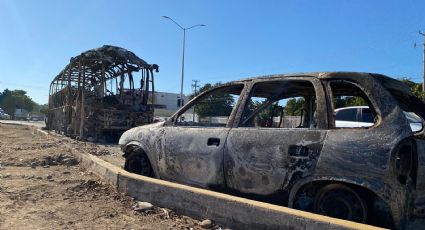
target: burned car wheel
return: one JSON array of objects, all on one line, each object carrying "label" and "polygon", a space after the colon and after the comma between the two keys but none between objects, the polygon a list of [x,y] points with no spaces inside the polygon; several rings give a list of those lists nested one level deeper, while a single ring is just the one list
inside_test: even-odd
[{"label": "burned car wheel", "polygon": [[365,202],[354,190],[347,186],[339,184],[331,184],[323,187],[317,194],[315,198],[314,205],[314,212],[319,214],[337,218],[342,219],[363,223],[365,223],[367,219],[367,206]]},{"label": "burned car wheel", "polygon": [[138,152],[137,151],[132,153],[126,158],[124,168],[126,171],[149,177],[153,177],[153,171],[150,163],[148,158],[147,157],[144,153]]}]

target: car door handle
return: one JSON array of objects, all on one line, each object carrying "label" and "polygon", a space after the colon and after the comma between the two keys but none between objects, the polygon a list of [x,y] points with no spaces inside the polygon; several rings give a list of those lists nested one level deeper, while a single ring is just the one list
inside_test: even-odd
[{"label": "car door handle", "polygon": [[309,150],[309,148],[305,146],[301,145],[290,145],[288,148],[288,154],[291,156],[300,156],[304,157],[308,156]]},{"label": "car door handle", "polygon": [[219,146],[220,144],[220,139],[218,138],[208,138],[207,145],[210,146]]}]

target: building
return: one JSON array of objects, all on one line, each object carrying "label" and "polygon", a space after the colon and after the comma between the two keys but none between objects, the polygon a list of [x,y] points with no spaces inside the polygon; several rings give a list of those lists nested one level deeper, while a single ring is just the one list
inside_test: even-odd
[{"label": "building", "polygon": [[[168,117],[175,113],[180,107],[178,104],[178,99],[180,98],[180,94],[176,93],[160,92],[156,91],[158,92],[155,92],[155,109],[154,116],[157,117]],[[187,96],[183,95],[184,104],[186,104],[189,100]]]},{"label": "building", "polygon": [[14,118],[17,120],[26,120],[28,116],[29,112],[27,110],[20,108],[16,108],[15,111]]}]

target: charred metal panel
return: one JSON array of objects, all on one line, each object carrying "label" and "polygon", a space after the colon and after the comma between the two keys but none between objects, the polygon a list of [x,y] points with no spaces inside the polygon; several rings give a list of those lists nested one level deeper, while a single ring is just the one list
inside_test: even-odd
[{"label": "charred metal panel", "polygon": [[49,101],[49,108],[47,128],[73,137],[98,139],[110,135],[119,135],[124,131],[132,127],[153,122],[154,88],[153,70],[158,71],[158,66],[148,64],[133,53],[122,48],[111,46],[103,46],[103,47],[87,51],[71,59],[70,63],[55,77],[50,86]]},{"label": "charred metal panel", "polygon": [[174,126],[170,127],[164,127],[164,133],[161,140],[164,145],[163,151],[161,151],[159,166],[159,170],[163,178],[170,180],[189,184],[202,187],[212,187],[223,184],[223,157],[224,145],[230,128],[210,127],[206,128],[194,127],[182,127]]},{"label": "charred metal panel", "polygon": [[[233,190],[245,193],[267,195],[276,194],[286,189],[294,176],[301,177],[306,177],[313,174],[327,130],[328,122],[327,115],[326,98],[320,81],[307,75],[301,75],[288,78],[286,77],[279,79],[275,77],[267,78],[253,79],[249,86],[236,116],[234,128],[231,129],[226,143],[224,159],[224,165],[226,186]],[[238,127],[239,121],[242,114],[250,93],[256,83],[271,82],[279,82],[285,85],[289,85],[293,82],[298,82],[302,81],[311,82],[314,87],[316,99],[315,112],[313,118],[315,127],[311,129],[297,128],[252,128]],[[301,96],[304,92],[298,92]]]},{"label": "charred metal panel", "polygon": [[293,176],[297,174],[301,177],[305,177],[313,174],[327,130],[322,130],[271,128],[233,128],[230,133],[226,143],[224,163],[227,186],[232,189],[245,193],[249,193],[265,195],[269,195],[285,189]]},{"label": "charred metal panel", "polygon": [[162,178],[159,168],[161,158],[162,158],[161,152],[163,151],[164,147],[163,139],[164,131],[162,127],[164,125],[164,121],[152,124],[133,128],[125,132],[121,137],[118,144],[122,147],[123,152],[128,153],[127,149],[131,146],[136,146],[140,147],[143,152],[147,155],[151,163],[151,165],[154,171],[154,175],[158,178]]},{"label": "charred metal panel", "polygon": [[[410,211],[408,203],[411,195],[409,186],[405,186],[399,183],[393,173],[391,161],[395,150],[400,142],[412,135],[409,124],[402,111],[397,105],[397,103],[388,91],[374,79],[369,77],[359,78],[350,78],[343,75],[344,79],[351,80],[359,85],[369,99],[377,113],[378,117],[376,124],[372,127],[368,128],[350,129],[334,129],[329,131],[318,162],[315,176],[332,177],[339,178],[351,183],[359,183],[363,186],[371,190],[389,204],[392,210],[394,222],[399,226],[405,221]],[[338,75],[333,75],[333,79],[339,79]],[[372,183],[379,183],[375,185]]]}]

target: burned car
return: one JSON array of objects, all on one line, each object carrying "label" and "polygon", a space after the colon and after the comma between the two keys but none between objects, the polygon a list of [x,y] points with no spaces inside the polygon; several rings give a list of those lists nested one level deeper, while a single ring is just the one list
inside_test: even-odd
[{"label": "burned car", "polygon": [[[327,72],[269,76],[230,82],[200,94],[164,122],[134,128],[127,131],[122,135],[119,142],[126,158],[125,169],[138,174],[263,200],[298,209],[353,221],[389,227],[402,228],[412,216],[425,216],[425,144],[423,127],[413,132],[405,113],[412,113],[425,119],[425,104],[414,96],[405,84],[380,74],[345,72]],[[372,125],[365,127],[336,127],[335,110],[353,102],[369,108],[373,116]]]}]

